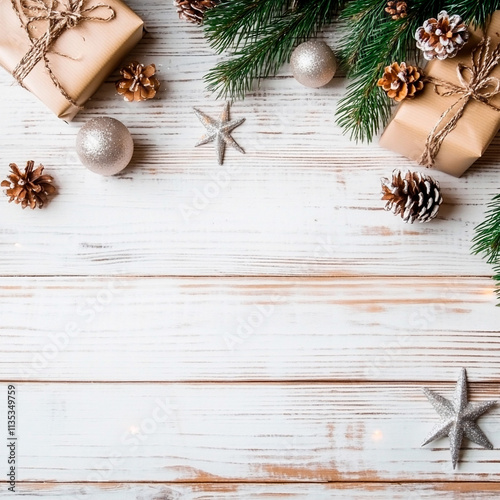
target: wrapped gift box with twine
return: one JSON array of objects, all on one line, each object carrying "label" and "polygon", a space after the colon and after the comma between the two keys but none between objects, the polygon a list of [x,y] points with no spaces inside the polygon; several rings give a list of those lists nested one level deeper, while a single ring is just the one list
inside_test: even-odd
[{"label": "wrapped gift box with twine", "polygon": [[424,90],[413,99],[405,100],[398,108],[380,140],[382,147],[400,153],[424,166],[434,168],[452,175],[459,177],[478,159],[482,156],[500,128],[500,24],[500,11],[496,11],[490,20],[486,32],[479,30],[472,32],[468,43],[454,58],[443,60],[433,60],[425,67],[426,83]]},{"label": "wrapped gift box with twine", "polygon": [[0,65],[10,72],[17,81],[41,100],[60,118],[70,121],[120,62],[143,36],[143,21],[129,8],[119,0],[1,0],[0,5],[0,18],[2,22],[0,33]]}]

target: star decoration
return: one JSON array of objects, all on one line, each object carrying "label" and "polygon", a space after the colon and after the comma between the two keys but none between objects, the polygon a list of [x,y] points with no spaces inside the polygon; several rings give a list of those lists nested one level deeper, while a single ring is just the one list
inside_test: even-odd
[{"label": "star decoration", "polygon": [[454,470],[458,462],[462,440],[464,436],[475,443],[490,450],[494,447],[479,427],[475,422],[478,418],[495,405],[497,401],[488,401],[481,403],[469,403],[467,396],[467,379],[466,370],[462,368],[455,390],[452,402],[446,399],[433,391],[425,388],[424,392],[430,402],[441,418],[439,423],[434,427],[422,445],[423,446],[441,437],[448,436],[450,440],[450,448],[452,459]]},{"label": "star decoration", "polygon": [[229,145],[238,151],[244,154],[245,152],[231,136],[231,132],[245,121],[245,118],[237,120],[230,121],[230,103],[227,102],[218,120],[213,119],[198,109],[194,108],[194,112],[207,131],[196,145],[196,147],[211,142],[215,142],[215,147],[219,165],[223,165],[224,156],[226,145]]}]

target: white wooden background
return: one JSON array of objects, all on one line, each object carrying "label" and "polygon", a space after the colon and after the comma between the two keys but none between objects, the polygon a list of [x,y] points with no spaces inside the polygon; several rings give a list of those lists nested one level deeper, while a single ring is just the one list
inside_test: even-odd
[{"label": "white wooden background", "polygon": [[[233,108],[232,117],[248,119],[233,135],[247,151],[245,157],[230,149],[223,167],[217,165],[212,146],[192,148],[204,130],[192,111],[193,105],[216,116],[224,105],[205,92],[202,77],[216,61],[198,27],[179,21],[170,0],[128,1],[146,21],[149,32],[131,57],[159,66],[163,86],[158,99],[134,106],[114,95],[113,75],[71,126],[57,120],[4,73],[0,73],[0,155],[3,178],[10,162],[41,161],[56,178],[60,193],[46,210],[30,212],[8,204],[5,197],[0,204],[0,435],[6,435],[6,386],[15,382],[18,393],[18,494],[25,498],[121,500],[373,498],[377,499],[494,498],[500,490],[500,409],[494,409],[479,421],[496,448],[488,452],[466,442],[458,471],[451,470],[447,439],[419,448],[437,416],[423,394],[425,385],[450,396],[461,365],[468,368],[472,400],[500,398],[499,321],[489,266],[468,252],[474,227],[482,218],[486,202],[498,191],[500,142],[497,138],[484,157],[460,180],[435,172],[446,198],[438,219],[431,224],[408,226],[382,209],[379,178],[411,163],[373,145],[352,144],[335,124],[333,111],[347,84],[340,75],[326,89],[312,90],[298,86],[287,68]],[[76,130],[91,117],[103,115],[119,118],[132,130],[137,146],[132,166],[115,178],[102,178],[87,171],[77,161],[74,145]],[[0,445],[1,495],[7,497],[5,445]],[[335,27],[322,35],[335,48]]]}]

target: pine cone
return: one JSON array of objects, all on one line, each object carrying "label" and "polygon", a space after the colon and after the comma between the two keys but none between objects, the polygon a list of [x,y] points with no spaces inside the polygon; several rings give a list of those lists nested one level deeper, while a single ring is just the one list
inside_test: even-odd
[{"label": "pine cone", "polygon": [[56,189],[53,183],[53,178],[49,175],[42,175],[45,166],[41,165],[34,171],[34,161],[28,161],[23,174],[19,169],[17,165],[13,163],[9,165],[12,173],[8,176],[8,180],[2,181],[1,186],[6,188],[6,195],[10,197],[9,202],[13,201],[17,204],[21,204],[23,209],[29,205],[32,210],[37,207],[42,208],[47,202],[49,196],[55,194]]},{"label": "pine cone", "polygon": [[154,76],[156,72],[156,68],[154,64],[146,66],[137,62],[132,62],[120,70],[122,78],[116,82],[116,88],[119,94],[123,96],[125,100],[130,102],[135,101],[142,101],[154,98],[160,86],[159,80]]},{"label": "pine cone", "polygon": [[382,178],[382,199],[387,201],[385,208],[387,211],[391,211],[396,215],[400,214],[404,222],[408,223],[412,223],[416,220],[421,223],[430,221],[437,215],[442,199],[439,188],[439,183],[432,178],[417,172],[407,172],[403,178],[401,171],[394,170],[391,182],[388,178]]},{"label": "pine cone", "polygon": [[385,10],[391,16],[393,20],[396,20],[407,17],[407,3],[404,1],[388,1]]},{"label": "pine cone", "polygon": [[423,74],[419,68],[408,65],[404,62],[400,64],[395,62],[390,66],[386,66],[383,77],[378,80],[377,85],[382,88],[387,93],[388,97],[398,102],[406,98],[411,98],[424,87]]},{"label": "pine cone", "polygon": [[462,21],[461,17],[457,15],[448,16],[447,12],[443,10],[439,13],[438,18],[432,18],[425,21],[422,27],[418,28],[415,35],[417,42],[417,47],[422,50],[425,59],[430,60],[436,58],[441,60],[454,57],[457,53],[465,44],[469,38],[469,33],[466,25]]},{"label": "pine cone", "polygon": [[220,0],[173,0],[173,4],[177,7],[179,18],[194,23],[199,24],[203,24],[204,16],[206,11],[213,8],[219,4]]}]

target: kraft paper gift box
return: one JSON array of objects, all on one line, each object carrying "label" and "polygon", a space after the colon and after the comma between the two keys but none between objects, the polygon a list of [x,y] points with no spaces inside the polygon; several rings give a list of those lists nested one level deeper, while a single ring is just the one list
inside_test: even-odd
[{"label": "kraft paper gift box", "polygon": [[[439,121],[444,112],[455,105],[440,123],[437,131],[441,130],[453,117],[461,107],[463,94],[457,93],[448,96],[438,95],[432,83],[426,83],[424,90],[414,98],[403,101],[396,111],[380,140],[380,146],[401,154],[419,163],[429,134]],[[476,160],[482,156],[500,128],[500,94],[489,96],[484,103],[474,98],[468,99],[463,112],[454,129],[447,135],[442,143],[433,165],[429,165],[427,160],[421,163],[457,177],[461,176]],[[472,31],[469,41],[456,57],[442,61],[436,60],[430,61],[424,70],[425,75],[457,86],[464,87],[458,76],[459,63],[470,68],[472,64],[473,49],[477,47],[485,35],[491,39],[490,54],[500,42],[500,11],[496,11],[491,17],[485,33],[480,30]],[[478,94],[485,96],[492,91],[496,83],[490,80],[478,89]],[[487,77],[500,78],[500,66],[497,65]],[[470,70],[462,69],[462,75],[465,81],[469,82],[471,78]],[[441,93],[449,91],[449,86],[437,86]]]},{"label": "kraft paper gift box", "polygon": [[[0,0],[0,18],[2,26],[0,32],[0,65],[12,74],[18,69],[17,74],[28,71],[21,83],[43,102],[60,118],[70,121],[132,48],[139,42],[143,34],[143,21],[128,7],[118,0]],[[45,59],[43,55],[46,40],[55,33],[58,37],[46,48]],[[24,60],[24,68],[18,65]],[[41,19],[33,20],[34,16]]]}]

